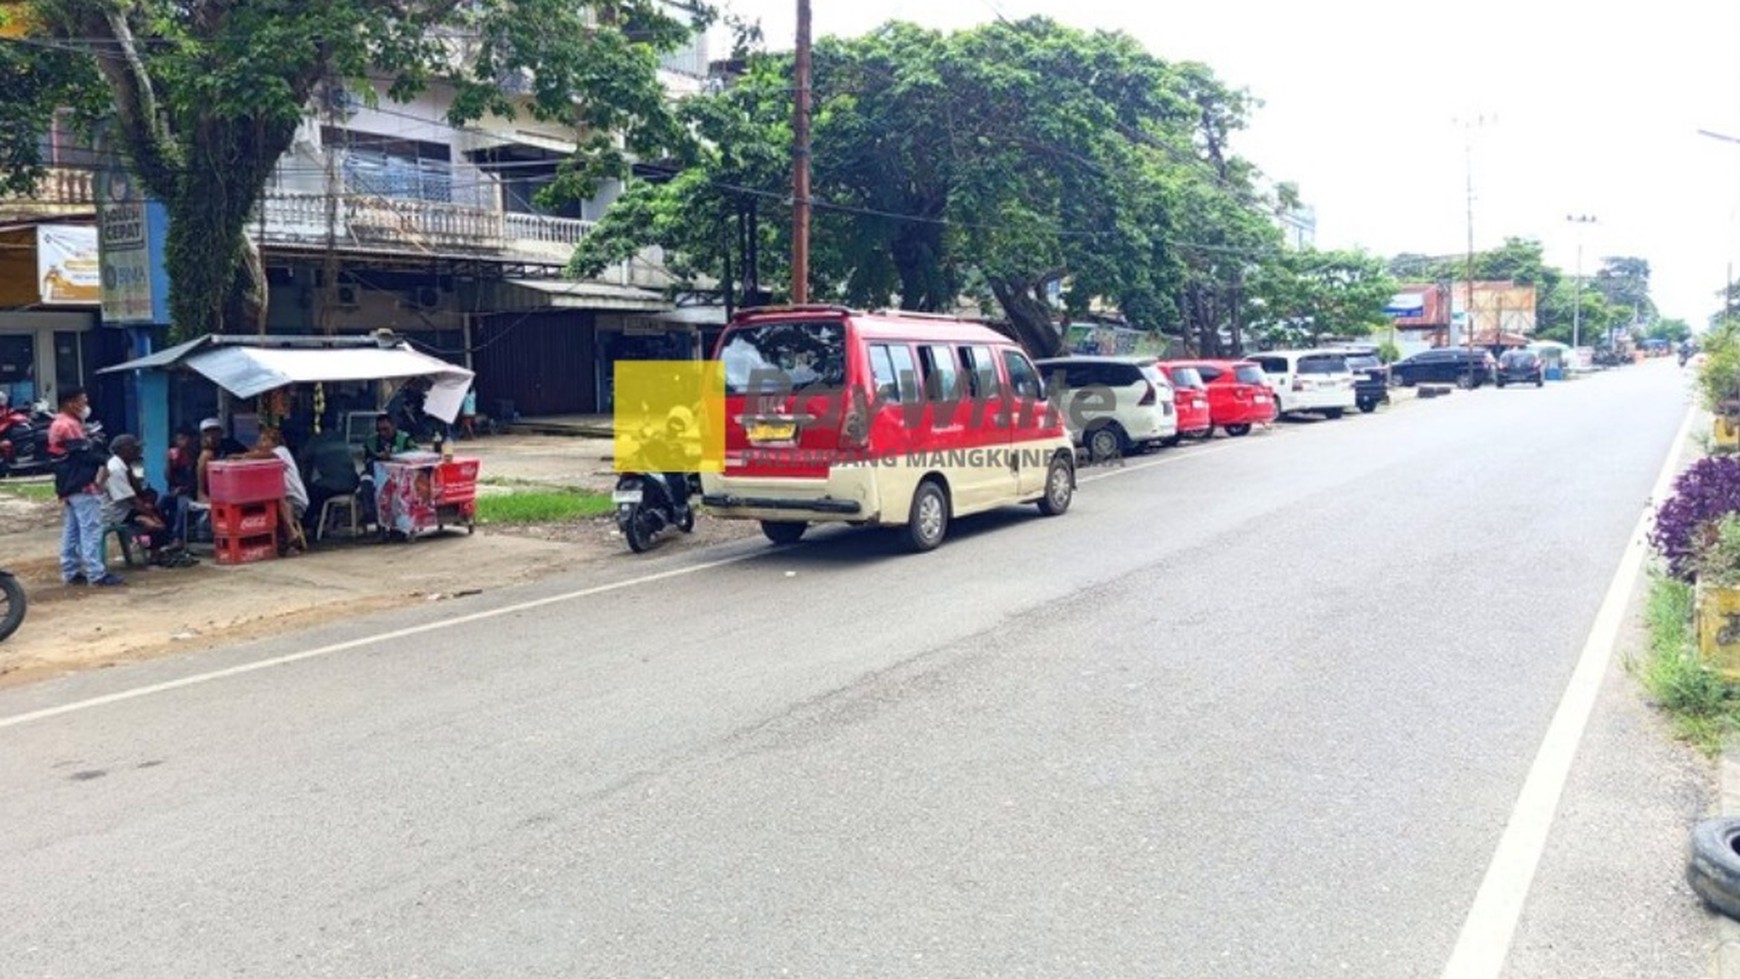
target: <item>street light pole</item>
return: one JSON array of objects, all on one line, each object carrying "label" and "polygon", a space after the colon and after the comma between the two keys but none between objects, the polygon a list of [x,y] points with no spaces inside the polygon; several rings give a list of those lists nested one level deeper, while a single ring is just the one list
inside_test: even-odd
[{"label": "street light pole", "polygon": [[[1580,329],[1583,239],[1582,228],[1578,229],[1574,290],[1573,329],[1573,355],[1580,347]],[[1567,222],[1579,225],[1587,225],[1597,223],[1597,218],[1590,215],[1566,215]]]}]

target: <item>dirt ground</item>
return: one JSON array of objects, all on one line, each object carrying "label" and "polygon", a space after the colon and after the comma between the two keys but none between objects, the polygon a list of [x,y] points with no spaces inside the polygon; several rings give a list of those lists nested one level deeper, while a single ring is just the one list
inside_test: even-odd
[{"label": "dirt ground", "polygon": [[[412,544],[330,542],[300,557],[222,568],[205,559],[189,569],[115,569],[127,577],[128,586],[112,589],[64,586],[58,576],[59,505],[0,492],[0,563],[19,576],[28,590],[30,609],[20,631],[0,645],[0,686],[16,685],[67,672],[210,647],[287,632],[374,611],[491,590],[606,561],[633,561],[610,519],[598,518],[557,524],[480,526],[475,533],[425,537]],[[459,444],[458,453],[480,458],[485,492],[509,492],[523,484],[608,490],[614,480],[608,441],[545,436],[497,436]],[[692,548],[760,533],[753,523],[714,521],[702,518],[694,534],[666,536],[660,549]]]}]

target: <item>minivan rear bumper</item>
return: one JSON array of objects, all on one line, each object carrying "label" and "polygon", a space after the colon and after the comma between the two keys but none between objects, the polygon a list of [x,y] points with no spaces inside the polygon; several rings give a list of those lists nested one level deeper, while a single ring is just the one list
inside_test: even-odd
[{"label": "minivan rear bumper", "polygon": [[823,479],[756,476],[731,476],[719,473],[702,473],[703,501],[715,517],[731,519],[871,522],[881,514],[875,475],[868,466],[834,466],[827,477]]}]

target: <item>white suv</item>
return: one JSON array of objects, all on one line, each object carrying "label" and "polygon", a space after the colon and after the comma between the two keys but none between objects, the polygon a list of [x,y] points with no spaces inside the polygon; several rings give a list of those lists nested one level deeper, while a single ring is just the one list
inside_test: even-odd
[{"label": "white suv", "polygon": [[1357,401],[1354,377],[1342,352],[1326,350],[1268,352],[1248,357],[1262,368],[1276,401],[1276,417],[1295,412],[1320,412],[1328,418],[1334,419],[1355,408]]},{"label": "white suv", "polygon": [[1102,459],[1174,439],[1178,431],[1174,391],[1157,366],[1156,357],[1075,356],[1036,361],[1036,365],[1054,393],[1050,401],[1063,413],[1066,427],[1076,444],[1085,446],[1094,458]]}]

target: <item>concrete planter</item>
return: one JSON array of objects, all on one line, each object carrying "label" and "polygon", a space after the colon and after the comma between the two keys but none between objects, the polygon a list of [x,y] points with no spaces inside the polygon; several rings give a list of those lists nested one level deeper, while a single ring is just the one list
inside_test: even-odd
[{"label": "concrete planter", "polygon": [[1696,587],[1695,600],[1696,640],[1702,661],[1730,681],[1740,681],[1740,587],[1723,587],[1700,583]]},{"label": "concrete planter", "polygon": [[1716,447],[1721,448],[1740,450],[1740,421],[1725,415],[1715,415],[1713,422],[1713,443]]}]

